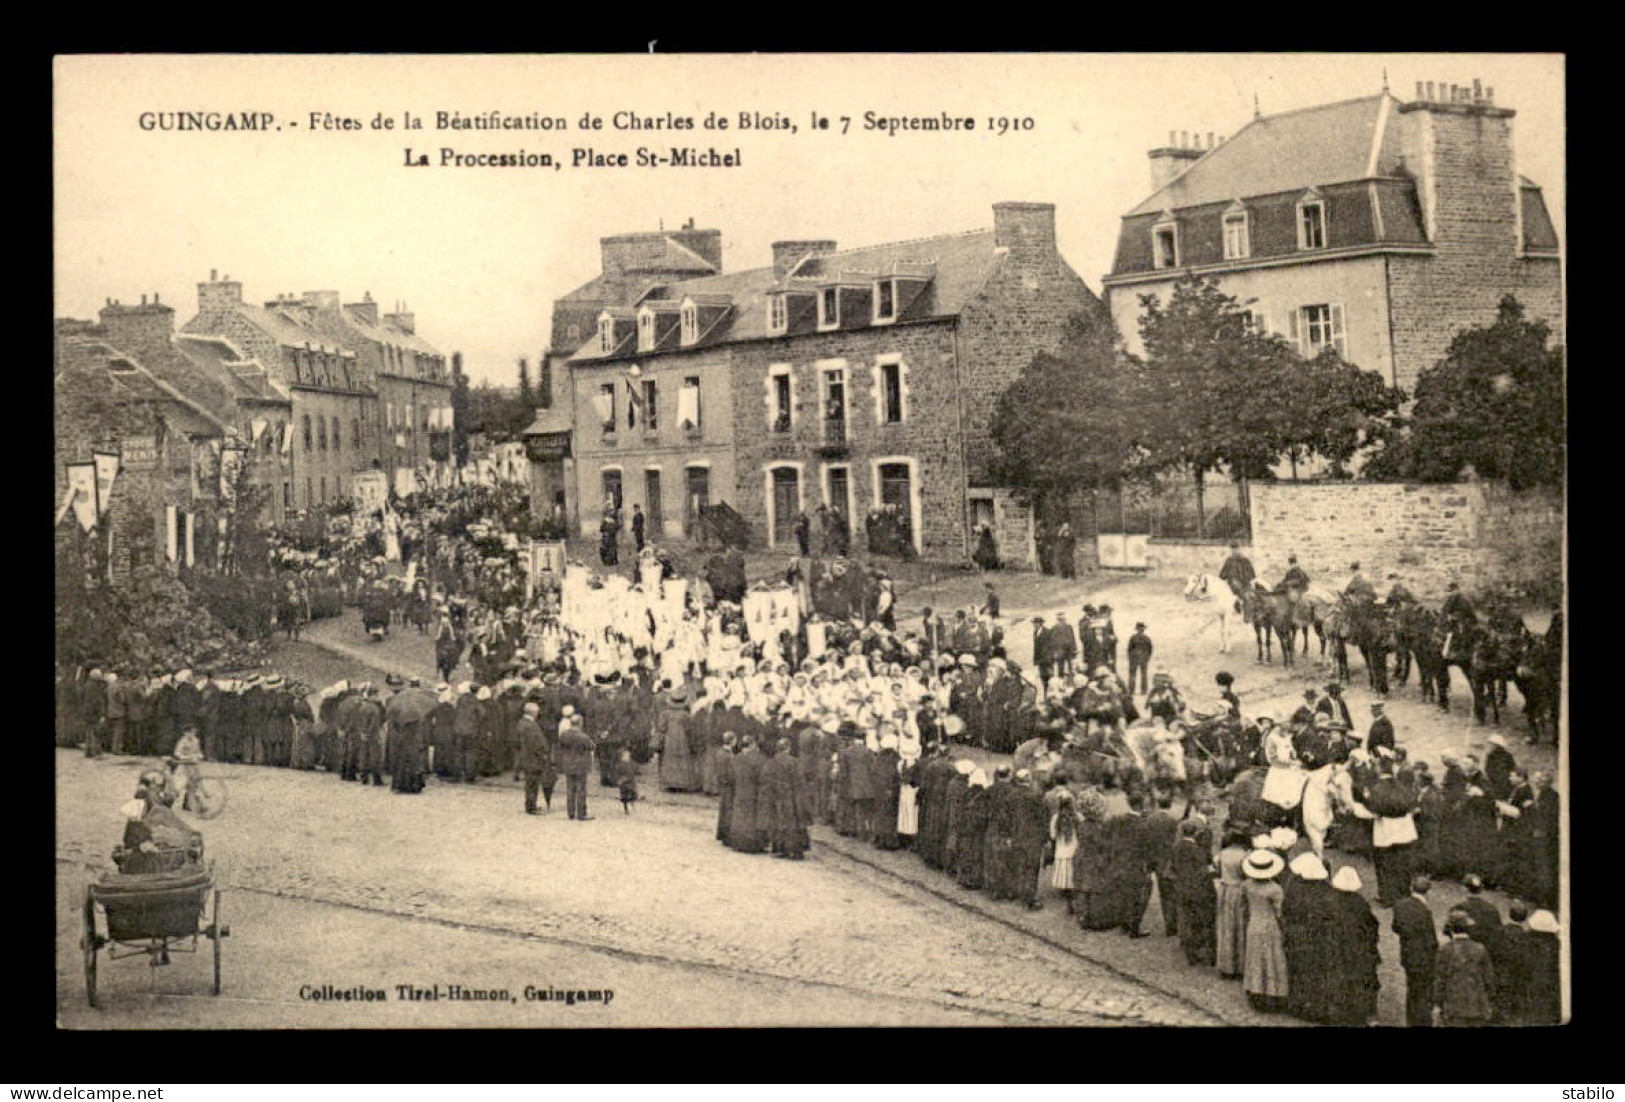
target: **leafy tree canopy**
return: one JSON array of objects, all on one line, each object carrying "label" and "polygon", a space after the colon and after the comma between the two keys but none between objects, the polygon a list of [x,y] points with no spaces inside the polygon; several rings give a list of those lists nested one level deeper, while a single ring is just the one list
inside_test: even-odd
[{"label": "leafy tree canopy", "polygon": [[1496,320],[1488,326],[1462,331],[1455,337],[1444,359],[1419,375],[1409,437],[1395,442],[1372,464],[1383,476],[1434,481],[1454,481],[1470,465],[1480,476],[1503,480],[1518,489],[1539,485],[1562,485],[1566,458],[1565,353],[1561,345],[1552,345],[1549,325],[1526,319],[1524,307],[1510,294],[1500,301]]}]

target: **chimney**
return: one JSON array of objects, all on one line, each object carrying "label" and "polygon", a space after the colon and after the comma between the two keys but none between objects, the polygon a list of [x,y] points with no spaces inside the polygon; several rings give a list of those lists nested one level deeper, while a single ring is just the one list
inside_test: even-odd
[{"label": "chimney", "polygon": [[774,276],[775,280],[782,280],[797,263],[806,257],[827,255],[837,251],[837,243],[832,240],[796,240],[774,242],[771,247],[772,251]]},{"label": "chimney", "polygon": [[337,312],[340,305],[340,293],[335,290],[304,291],[303,303],[321,313]]},{"label": "chimney", "polygon": [[207,282],[198,284],[198,307],[200,313],[235,307],[243,302],[241,283],[230,281],[229,277],[222,279],[215,279],[216,272],[211,269],[211,279]]},{"label": "chimney", "polygon": [[404,303],[402,309],[384,316],[384,321],[397,327],[409,333],[415,333],[415,315],[404,309]]},{"label": "chimney", "polygon": [[377,326],[379,318],[377,304],[372,298],[369,291],[364,294],[362,302],[348,304],[346,308],[370,325]]},{"label": "chimney", "polygon": [[1188,133],[1170,132],[1168,145],[1150,150],[1148,156],[1150,163],[1153,190],[1160,189],[1207,151],[1191,146]]},{"label": "chimney", "polygon": [[1022,265],[1042,266],[1052,264],[1057,257],[1055,218],[1055,207],[1054,203],[1007,201],[993,204],[995,247],[1008,249],[1011,257]]},{"label": "chimney", "polygon": [[108,344],[139,357],[156,345],[168,345],[174,332],[174,309],[157,303],[148,303],[145,293],[139,306],[123,306],[115,300],[102,308],[99,314],[100,323],[107,335]]}]

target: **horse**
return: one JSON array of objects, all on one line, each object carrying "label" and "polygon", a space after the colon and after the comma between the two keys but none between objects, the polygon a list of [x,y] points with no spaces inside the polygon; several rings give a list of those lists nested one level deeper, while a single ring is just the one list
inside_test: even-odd
[{"label": "horse", "polygon": [[[1221,594],[1210,610],[1211,619],[1205,617],[1197,633],[1204,632],[1211,623],[1216,623],[1219,631],[1220,653],[1229,653],[1229,629],[1231,616],[1239,614],[1242,608],[1240,591],[1233,581],[1230,586],[1235,595],[1233,600],[1225,600]],[[1202,570],[1188,577],[1184,595],[1187,602],[1208,602],[1216,599],[1210,575]]]},{"label": "horse", "polygon": [[1295,636],[1293,605],[1285,595],[1271,592],[1256,584],[1252,589],[1246,590],[1240,599],[1243,621],[1253,626],[1258,649],[1258,662],[1266,664],[1273,664],[1272,635],[1280,641],[1284,667],[1292,668]]},{"label": "horse", "polygon": [[1529,740],[1532,745],[1543,741],[1548,730],[1553,744],[1558,742],[1559,706],[1561,688],[1560,669],[1552,659],[1550,646],[1544,638],[1529,636],[1517,660],[1515,681],[1525,702],[1524,709],[1529,728]]},{"label": "horse", "polygon": [[[1348,629],[1347,638],[1357,646],[1365,662],[1370,686],[1377,693],[1386,695],[1389,690],[1387,663],[1388,656],[1396,649],[1397,639],[1395,627],[1385,609],[1374,601],[1353,599],[1345,596],[1340,603]],[[1346,669],[1340,672],[1340,676],[1347,677]]]},{"label": "horse", "polygon": [[1300,817],[1299,808],[1287,808],[1265,799],[1263,795],[1269,768],[1256,767],[1239,774],[1228,790],[1228,813],[1226,828],[1249,832],[1283,826],[1296,827]]},{"label": "horse", "polygon": [[1416,671],[1423,701],[1436,701],[1441,710],[1448,710],[1448,673],[1442,654],[1445,629],[1440,615],[1417,604],[1406,604],[1396,611],[1393,618],[1397,645],[1395,679],[1400,684],[1407,684],[1413,663]]}]

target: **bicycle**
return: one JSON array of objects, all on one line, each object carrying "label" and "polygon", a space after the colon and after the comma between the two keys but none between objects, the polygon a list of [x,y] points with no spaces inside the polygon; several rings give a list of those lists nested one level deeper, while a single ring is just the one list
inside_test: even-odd
[{"label": "bicycle", "polygon": [[[187,762],[171,757],[164,760],[168,770],[165,780],[166,793],[181,801],[182,808],[206,820],[216,818],[225,808],[229,793],[225,782],[221,777],[200,774],[197,762]],[[184,784],[180,783],[177,774],[184,774]]]}]

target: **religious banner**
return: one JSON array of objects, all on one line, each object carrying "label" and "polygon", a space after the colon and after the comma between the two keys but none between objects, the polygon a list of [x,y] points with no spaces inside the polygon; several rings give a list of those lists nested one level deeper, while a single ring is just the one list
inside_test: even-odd
[{"label": "religious banner", "polygon": [[384,543],[386,560],[394,562],[400,561],[401,553],[399,538],[398,519],[394,513],[386,509],[384,516]]},{"label": "religious banner", "polygon": [[120,469],[120,457],[115,453],[93,452],[93,462],[95,473],[95,485],[98,518],[105,517],[110,506],[113,487]]},{"label": "religious banner", "polygon": [[380,509],[384,508],[388,497],[388,485],[386,477],[382,471],[366,471],[353,475],[350,484],[350,492],[358,514],[368,516]]},{"label": "religious banner", "polygon": [[269,424],[268,420],[262,419],[255,419],[250,422],[251,440],[257,445],[264,434]]},{"label": "religious banner", "polygon": [[97,521],[96,492],[96,465],[92,462],[67,464],[66,469],[72,507],[83,529],[88,532],[94,527]]},{"label": "religious banner", "polygon": [[280,451],[285,457],[291,453],[292,443],[294,434],[290,423],[283,423],[280,425],[281,441]]}]

